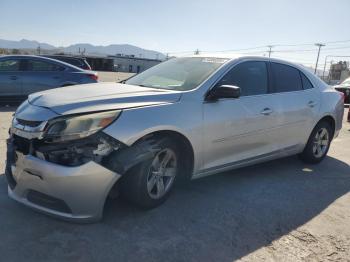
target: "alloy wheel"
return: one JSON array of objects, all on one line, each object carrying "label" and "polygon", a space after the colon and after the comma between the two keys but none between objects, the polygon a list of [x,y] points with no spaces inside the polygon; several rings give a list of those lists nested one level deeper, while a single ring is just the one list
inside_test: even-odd
[{"label": "alloy wheel", "polygon": [[313,148],[312,148],[314,156],[317,158],[321,158],[327,151],[329,144],[329,134],[327,129],[325,128],[320,128],[316,133],[314,139]]},{"label": "alloy wheel", "polygon": [[174,181],[177,171],[177,160],[176,155],[174,151],[168,148],[166,148],[157,153],[152,162],[149,171],[147,178],[147,190],[150,197],[154,199],[159,199],[165,195],[170,189]]}]

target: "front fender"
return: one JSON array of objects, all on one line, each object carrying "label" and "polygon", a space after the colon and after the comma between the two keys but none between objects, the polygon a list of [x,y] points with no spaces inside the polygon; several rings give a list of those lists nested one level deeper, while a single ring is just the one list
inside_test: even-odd
[{"label": "front fender", "polygon": [[186,137],[191,144],[195,155],[194,169],[201,163],[201,156],[200,152],[202,152],[201,144],[202,134],[202,120],[201,105],[194,103],[173,103],[171,104],[161,105],[138,108],[123,110],[117,121],[102,131],[105,133],[128,146],[132,146],[135,142],[149,134],[160,131],[174,131]]}]

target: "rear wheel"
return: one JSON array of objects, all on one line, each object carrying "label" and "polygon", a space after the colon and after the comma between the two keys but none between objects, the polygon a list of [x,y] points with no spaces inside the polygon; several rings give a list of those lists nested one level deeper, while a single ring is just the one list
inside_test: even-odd
[{"label": "rear wheel", "polygon": [[333,132],[330,124],[325,121],[321,121],[323,122],[318,123],[312,132],[310,136],[307,144],[304,150],[300,155],[300,157],[304,162],[311,163],[318,163],[322,161],[326,156],[329,149],[332,137]]},{"label": "rear wheel", "polygon": [[132,168],[123,178],[121,182],[121,192],[124,197],[133,203],[144,208],[153,208],[163,203],[168,197],[178,176],[180,164],[179,150],[175,143],[169,139],[164,139],[160,144],[160,150],[155,154],[153,158],[142,163]]}]

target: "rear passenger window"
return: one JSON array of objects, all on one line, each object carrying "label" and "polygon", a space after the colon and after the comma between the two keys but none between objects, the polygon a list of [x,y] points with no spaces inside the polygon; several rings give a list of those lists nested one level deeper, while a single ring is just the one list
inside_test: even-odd
[{"label": "rear passenger window", "polygon": [[219,85],[233,85],[237,86],[241,88],[241,96],[247,96],[265,94],[268,92],[268,87],[267,72],[266,63],[259,61],[254,61],[250,62],[244,62],[238,65],[233,68],[223,77],[219,83]]},{"label": "rear passenger window", "polygon": [[7,59],[9,60],[4,60],[0,61],[0,71],[4,72],[7,71],[19,71],[20,63],[20,61],[16,59]]},{"label": "rear passenger window", "polygon": [[64,68],[55,64],[42,61],[36,60],[27,60],[27,71],[60,71],[64,70]]},{"label": "rear passenger window", "polygon": [[302,80],[303,89],[309,89],[313,88],[313,86],[310,81],[304,74],[300,72],[300,73]]},{"label": "rear passenger window", "polygon": [[298,91],[303,89],[302,86],[301,78],[299,72],[299,70],[287,65],[276,63],[271,63],[272,75],[273,75],[274,83],[274,91],[278,93],[283,92],[285,92]]}]

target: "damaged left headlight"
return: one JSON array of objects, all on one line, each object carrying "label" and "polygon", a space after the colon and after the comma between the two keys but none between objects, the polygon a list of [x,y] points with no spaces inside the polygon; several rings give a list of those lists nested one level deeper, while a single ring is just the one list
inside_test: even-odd
[{"label": "damaged left headlight", "polygon": [[52,142],[67,141],[87,137],[95,133],[111,124],[111,123],[117,119],[121,112],[120,110],[116,111],[109,111],[90,114],[78,115],[74,116],[62,117],[53,120],[48,123],[48,127],[46,128],[44,137],[52,141]]}]

